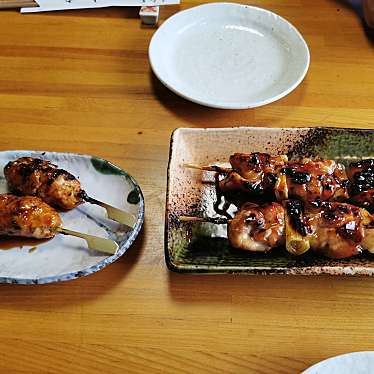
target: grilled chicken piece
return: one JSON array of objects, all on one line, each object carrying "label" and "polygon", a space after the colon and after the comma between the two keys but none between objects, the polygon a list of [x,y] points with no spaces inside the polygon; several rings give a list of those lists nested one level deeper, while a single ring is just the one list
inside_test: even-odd
[{"label": "grilled chicken piece", "polygon": [[347,173],[349,178],[351,182],[351,186],[350,190],[351,200],[358,205],[366,208],[373,212],[374,208],[374,159],[368,159],[353,163],[348,166]]},{"label": "grilled chicken piece", "polygon": [[218,204],[220,202],[222,195],[228,203],[231,203],[238,207],[239,207],[244,203],[254,199],[260,197],[262,193],[260,184],[252,183],[250,182],[235,171],[231,171],[223,179],[218,182],[217,186],[217,190]]},{"label": "grilled chicken piece", "polygon": [[273,202],[261,206],[251,203],[244,204],[232,220],[228,223],[228,239],[233,247],[255,252],[266,252],[275,247],[281,245],[284,241],[284,209],[280,204]]},{"label": "grilled chicken piece", "polygon": [[290,198],[295,199],[299,199],[308,204],[314,206],[318,206],[324,201],[330,201],[343,200],[348,198],[348,180],[343,166],[332,160],[320,160],[314,161],[308,158],[298,161],[292,161],[284,168],[280,169],[275,188],[275,193],[279,202]]},{"label": "grilled chicken piece", "polygon": [[29,196],[20,197],[9,194],[2,194],[0,197],[0,235],[31,237],[39,239],[46,238],[50,238],[54,236],[57,228],[59,228],[62,224],[60,216],[54,209],[37,197]]},{"label": "grilled chicken piece", "polygon": [[230,156],[230,163],[234,171],[236,171],[240,176],[246,180],[248,185],[251,185],[250,189],[257,195],[264,194],[273,194],[277,174],[280,169],[285,166],[288,160],[287,156],[283,155],[277,156],[272,156],[266,153],[261,153],[257,152],[248,154],[242,153],[236,153]]},{"label": "grilled chicken piece", "polygon": [[11,190],[16,193],[26,195],[38,196],[44,201],[53,206],[68,210],[73,208],[82,203],[84,194],[81,188],[80,183],[73,175],[51,163],[49,161],[28,157],[23,157],[8,163],[4,169],[4,173]]},{"label": "grilled chicken piece", "polygon": [[[310,250],[314,251],[327,257],[337,259],[350,257],[361,253],[365,248],[371,251],[374,247],[373,239],[368,240],[367,234],[371,231],[370,227],[373,221],[373,218],[368,211],[350,204],[335,202],[322,202],[320,207],[296,213],[299,216],[289,221],[293,227],[297,240],[309,243]],[[296,205],[293,203],[301,203],[296,200],[288,200],[287,205]],[[293,239],[287,238],[287,243]],[[287,213],[292,215],[288,209]]]},{"label": "grilled chicken piece", "polygon": [[322,210],[319,215],[318,219],[315,220],[317,227],[310,241],[311,249],[328,257],[337,259],[350,257],[362,253],[365,248],[363,244],[365,236],[365,227],[371,224],[373,219],[367,211],[350,204],[326,202],[322,204]]},{"label": "grilled chicken piece", "polygon": [[[217,199],[216,208],[220,203],[223,196],[226,202],[231,203],[239,207],[245,202],[261,199],[262,201],[275,200],[274,189],[276,181],[276,177],[279,169],[285,166],[287,161],[287,156],[283,155],[279,156],[271,156],[265,153],[254,153],[248,154],[240,153],[236,153],[230,156],[230,162],[232,167],[232,171],[228,172],[223,179],[216,183],[217,188]],[[220,210],[216,209],[219,214],[224,213]]]}]

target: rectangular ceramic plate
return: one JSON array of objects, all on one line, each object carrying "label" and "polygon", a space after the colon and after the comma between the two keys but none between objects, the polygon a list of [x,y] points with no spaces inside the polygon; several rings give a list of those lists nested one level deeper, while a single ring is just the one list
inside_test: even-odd
[{"label": "rectangular ceramic plate", "polygon": [[362,158],[374,157],[374,130],[326,128],[260,128],[243,127],[239,128],[204,129],[178,129],[172,134],[168,178],[165,232],[165,255],[167,264],[170,270],[181,272],[212,273],[234,273],[293,274],[374,275],[374,255],[367,253],[350,259],[334,260],[318,257],[310,253],[297,257],[291,255],[283,249],[277,249],[265,254],[254,254],[230,248],[227,238],[225,225],[216,225],[208,223],[180,223],[178,219],[179,215],[213,215],[212,205],[215,200],[215,191],[211,173],[182,167],[184,163],[203,165],[214,163],[227,163],[230,154],[237,152],[265,152],[273,154],[288,154],[289,158],[302,156],[321,157],[336,160],[343,163]]}]

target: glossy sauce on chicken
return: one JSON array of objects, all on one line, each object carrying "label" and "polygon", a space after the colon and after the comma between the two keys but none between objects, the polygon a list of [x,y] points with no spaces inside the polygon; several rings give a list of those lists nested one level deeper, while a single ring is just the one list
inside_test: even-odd
[{"label": "glossy sauce on chicken", "polygon": [[[348,203],[352,202],[373,211],[374,205],[374,160],[365,160],[351,164],[348,169],[332,160],[312,160],[308,158],[295,161],[288,161],[286,156],[273,156],[263,153],[242,154],[236,153],[230,157],[232,171],[217,169],[216,181],[217,201],[215,209],[224,197],[223,207],[216,212],[231,218],[225,209],[232,203],[240,209],[228,226],[228,237],[233,247],[251,251],[265,252],[282,242],[286,242],[286,248],[290,253],[299,255],[309,250],[337,259],[359,255],[364,249],[374,254],[374,219],[367,210]],[[263,203],[276,200],[284,204],[284,208],[277,203]],[[254,204],[261,201],[263,205]]]},{"label": "glossy sauce on chicken", "polygon": [[277,156],[272,156],[266,153],[261,153],[258,152],[249,154],[241,153],[236,153],[230,156],[230,163],[234,171],[235,171],[243,178],[252,185],[252,188],[257,194],[262,193],[273,193],[274,186],[276,181],[277,173],[288,162],[287,156],[283,155]]},{"label": "glossy sauce on chicken", "polygon": [[345,258],[360,254],[364,250],[363,243],[366,233],[365,228],[370,226],[373,219],[371,215],[365,210],[350,204],[335,202],[322,202],[319,209],[315,209],[305,210],[301,202],[297,200],[292,200],[287,203],[287,214],[293,216],[292,223],[296,231],[309,240],[311,250],[319,253],[331,258]]},{"label": "glossy sauce on chicken", "polygon": [[287,166],[281,169],[278,178],[276,186],[276,191],[277,199],[281,201],[289,198],[302,200],[308,204],[318,207],[323,201],[340,200],[348,199],[348,180],[343,166],[334,162],[333,160],[318,160],[316,161],[306,158],[300,161],[290,161]]},{"label": "glossy sauce on chicken", "polygon": [[80,183],[73,175],[51,163],[49,161],[28,157],[23,157],[8,163],[4,169],[4,173],[11,190],[22,195],[31,195],[39,197],[49,204],[64,209],[72,209],[83,202],[83,193],[81,189]]},{"label": "glossy sauce on chicken", "polygon": [[352,163],[349,166],[347,173],[351,182],[350,194],[353,202],[372,211],[374,207],[374,159],[366,159],[358,162]]},{"label": "glossy sauce on chicken", "polygon": [[233,169],[217,184],[217,196],[223,196],[228,201],[238,206],[247,201],[271,201],[275,200],[282,201],[289,199],[298,199],[312,206],[318,207],[324,201],[343,201],[349,198],[348,189],[349,181],[346,174],[344,166],[332,160],[313,160],[306,158],[299,161],[287,161],[287,156],[271,156],[265,153],[258,153],[246,154],[236,153],[229,158]]},{"label": "glossy sauce on chicken", "polygon": [[60,216],[54,209],[37,197],[29,196],[20,197],[9,194],[0,195],[0,235],[30,237],[39,239],[46,238],[50,238],[54,236],[57,228],[61,226],[62,222]]},{"label": "glossy sauce on chicken", "polygon": [[[270,200],[275,198],[274,189],[279,170],[286,165],[287,160],[287,156],[283,155],[279,156],[272,156],[266,153],[255,152],[250,154],[242,153],[236,153],[230,156],[230,163],[232,167],[232,171],[228,172],[221,181],[216,178],[216,182],[217,201],[220,202],[223,196],[227,202],[240,207],[244,202],[248,201],[261,199],[262,201]],[[223,210],[218,210],[219,213],[225,214]]]},{"label": "glossy sauce on chicken", "polygon": [[255,252],[266,252],[275,247],[281,245],[284,241],[284,208],[278,203],[273,202],[268,204],[260,205],[249,203],[244,204],[231,221],[228,226],[228,239],[233,247]]}]

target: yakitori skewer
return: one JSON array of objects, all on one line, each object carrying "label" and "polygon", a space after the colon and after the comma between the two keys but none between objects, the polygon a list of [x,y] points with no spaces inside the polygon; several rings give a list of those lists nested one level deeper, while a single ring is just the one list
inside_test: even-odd
[{"label": "yakitori skewer", "polygon": [[70,230],[62,227],[62,221],[57,211],[38,197],[32,196],[23,196],[21,197],[9,194],[0,194],[0,235],[27,237],[39,239],[52,238],[59,233],[66,235],[70,235],[81,238],[85,240],[89,248],[110,254],[115,254],[118,248],[118,244],[111,240],[90,235]]},{"label": "yakitori skewer", "polygon": [[11,191],[23,195],[38,196],[50,205],[66,210],[70,210],[83,203],[87,202],[101,206],[107,211],[108,218],[112,219],[133,228],[136,222],[135,218],[132,214],[90,197],[86,193],[81,187],[79,180],[76,177],[46,160],[28,157],[23,157],[8,163],[4,169],[4,173]]},{"label": "yakitori skewer", "polygon": [[323,202],[320,207],[306,211],[303,202],[296,200],[286,200],[281,204],[273,202],[260,205],[249,203],[245,203],[236,214],[233,219],[191,217],[185,216],[179,217],[182,222],[209,222],[217,224],[227,224],[228,240],[233,247],[253,252],[265,252],[284,244],[288,252],[295,255],[299,255],[311,250],[330,258],[346,258],[362,253],[365,249],[374,254],[374,229],[372,228],[373,218],[366,210],[347,203],[331,202]]},{"label": "yakitori skewer", "polygon": [[296,161],[288,161],[287,156],[272,156],[265,153],[254,153],[248,154],[236,153],[229,157],[232,168],[222,168],[218,166],[200,166],[186,164],[186,167],[217,172],[224,175],[224,178],[219,180],[217,184],[217,192],[236,205],[259,198],[271,200],[283,201],[290,198],[299,199],[311,205],[318,206],[324,201],[342,201],[349,198],[348,189],[349,182],[343,166],[332,160],[313,160],[306,158]]}]

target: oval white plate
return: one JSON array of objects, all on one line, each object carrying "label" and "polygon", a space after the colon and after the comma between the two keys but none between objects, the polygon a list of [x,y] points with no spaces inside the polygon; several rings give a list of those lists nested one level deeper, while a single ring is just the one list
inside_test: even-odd
[{"label": "oval white plate", "polygon": [[301,35],[289,22],[272,12],[256,7],[231,3],[211,3],[188,9],[176,14],[163,23],[153,36],[149,48],[150,64],[156,76],[170,89],[181,96],[194,102],[211,107],[227,109],[243,109],[261,106],[282,98],[298,86],[307,72],[310,60],[308,47]]},{"label": "oval white plate", "polygon": [[302,373],[300,374],[372,374],[374,366],[374,352],[369,351],[365,352],[357,352],[340,355],[320,362],[314,365]]},{"label": "oval white plate", "polygon": [[0,194],[8,191],[2,168],[10,161],[25,156],[37,157],[48,160],[78,177],[81,182],[83,188],[90,196],[132,213],[138,219],[133,230],[106,218],[106,211],[101,207],[86,203],[70,211],[61,213],[64,227],[77,231],[108,238],[116,241],[119,247],[115,255],[109,256],[100,252],[88,250],[84,240],[70,236],[56,235],[53,239],[36,244],[36,248],[32,249],[35,244],[18,246],[12,249],[0,250],[0,283],[40,284],[73,279],[93,273],[103,268],[123,255],[133,242],[140,231],[144,218],[144,200],[139,186],[131,176],[121,169],[102,159],[78,154],[26,151],[6,151],[0,153]]}]

